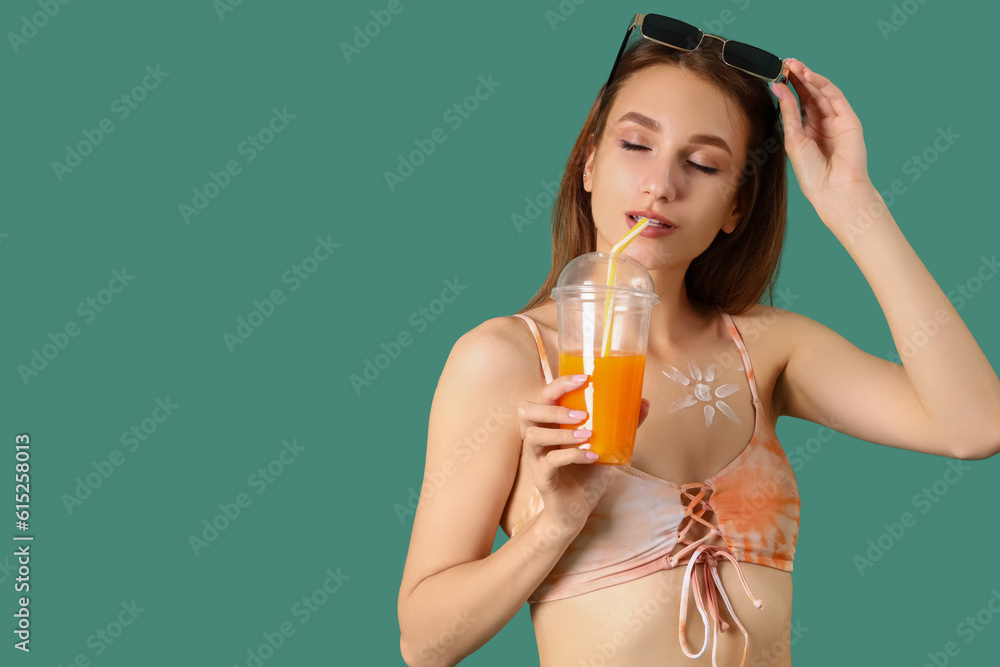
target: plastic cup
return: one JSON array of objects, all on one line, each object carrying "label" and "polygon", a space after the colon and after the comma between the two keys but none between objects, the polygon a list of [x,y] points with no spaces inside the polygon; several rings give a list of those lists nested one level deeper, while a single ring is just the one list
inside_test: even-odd
[{"label": "plastic cup", "polygon": [[[585,428],[593,431],[589,448],[600,456],[593,464],[630,465],[638,426],[650,320],[653,307],[658,302],[651,276],[639,262],[623,254],[595,252],[581,255],[570,262],[563,270],[550,296],[557,302],[559,375],[588,374],[587,384],[560,397],[558,405],[588,412],[586,423],[562,424],[561,428],[572,429]],[[611,314],[610,341],[604,341],[606,312]],[[607,283],[612,261],[616,262],[613,284]]]}]

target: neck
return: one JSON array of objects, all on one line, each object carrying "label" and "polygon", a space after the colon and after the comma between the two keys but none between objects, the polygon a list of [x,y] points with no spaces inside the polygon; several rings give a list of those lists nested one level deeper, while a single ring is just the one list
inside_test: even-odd
[{"label": "neck", "polygon": [[[678,348],[686,347],[703,334],[709,319],[716,316],[715,311],[693,303],[688,298],[684,279],[689,263],[681,265],[671,265],[649,271],[653,284],[653,288],[659,298],[652,311],[648,339],[648,354],[655,356],[667,356]],[[610,253],[612,249],[599,247],[598,250]],[[626,250],[623,254],[629,254]]]},{"label": "neck", "polygon": [[664,355],[680,347],[686,347],[703,333],[708,315],[705,308],[693,304],[688,298],[684,278],[686,266],[650,271],[659,300],[654,307],[651,315],[648,344],[648,353],[654,356]]}]

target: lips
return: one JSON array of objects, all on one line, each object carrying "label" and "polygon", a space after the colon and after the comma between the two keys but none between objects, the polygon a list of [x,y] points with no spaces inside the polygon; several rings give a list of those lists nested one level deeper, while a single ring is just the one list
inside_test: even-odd
[{"label": "lips", "polygon": [[[637,217],[647,217],[650,221],[638,235],[651,238],[666,236],[672,233],[677,229],[671,222],[660,216],[648,212],[634,212],[626,213],[625,218],[627,226],[630,228],[634,227],[638,222]],[[658,222],[664,223],[664,225],[656,224]]]},{"label": "lips", "polygon": [[634,210],[632,211],[627,211],[626,215],[635,217],[637,222],[638,217],[646,217],[652,222],[659,222],[666,226],[675,227],[675,225],[668,219],[660,215],[648,210]]}]

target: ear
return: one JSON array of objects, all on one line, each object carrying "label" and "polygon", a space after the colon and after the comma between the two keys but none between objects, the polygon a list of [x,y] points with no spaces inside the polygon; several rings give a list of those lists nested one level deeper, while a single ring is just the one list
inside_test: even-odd
[{"label": "ear", "polygon": [[734,200],[733,206],[728,218],[722,227],[723,231],[728,234],[732,234],[742,221],[744,214],[745,202],[742,201],[744,197],[745,192],[738,192]]},{"label": "ear", "polygon": [[735,203],[731,212],[728,218],[722,227],[722,229],[726,234],[732,234],[740,223],[743,216],[742,207],[738,202]]},{"label": "ear", "polygon": [[583,179],[584,189],[588,192],[592,192],[593,186],[593,169],[596,153],[596,146],[591,142],[587,155],[583,170]]}]

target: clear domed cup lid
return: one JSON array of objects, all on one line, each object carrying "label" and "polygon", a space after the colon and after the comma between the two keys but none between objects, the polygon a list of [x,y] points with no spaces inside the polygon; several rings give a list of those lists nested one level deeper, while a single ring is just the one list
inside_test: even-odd
[{"label": "clear domed cup lid", "polygon": [[[613,291],[617,297],[651,298],[655,304],[658,300],[651,276],[644,266],[636,260],[621,253],[592,252],[580,255],[567,264],[561,272],[556,286],[551,293],[552,298],[558,301],[560,297],[584,293]],[[613,280],[609,286],[608,279],[612,272],[612,263],[614,263]]]}]

